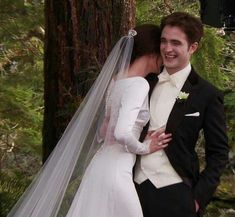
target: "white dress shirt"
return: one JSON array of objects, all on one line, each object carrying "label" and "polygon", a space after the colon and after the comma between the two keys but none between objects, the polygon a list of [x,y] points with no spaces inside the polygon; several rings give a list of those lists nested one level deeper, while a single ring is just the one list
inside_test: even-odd
[{"label": "white dress shirt", "polygon": [[[152,93],[150,101],[150,123],[149,130],[155,130],[161,127],[166,125],[168,119],[176,99],[180,92],[191,70],[191,66],[189,63],[185,68],[171,75],[169,75],[165,68],[162,73],[158,76],[159,80]],[[134,179],[136,183],[140,184],[146,180],[149,179],[155,187],[159,188],[167,186],[173,184],[177,183],[182,182],[181,178],[176,172],[170,163],[168,158],[163,149],[148,155],[141,156],[137,162]]]}]

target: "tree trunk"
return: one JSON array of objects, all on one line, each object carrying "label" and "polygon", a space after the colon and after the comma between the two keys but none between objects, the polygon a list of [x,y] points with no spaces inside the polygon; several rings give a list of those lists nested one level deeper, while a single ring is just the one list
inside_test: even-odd
[{"label": "tree trunk", "polygon": [[133,27],[135,23],[135,4],[134,0],[58,0],[45,0],[45,50],[44,73],[45,82],[44,87],[44,96],[45,104],[43,134],[43,161],[45,161],[57,143],[77,107],[93,82],[106,58],[114,42],[128,29]]}]

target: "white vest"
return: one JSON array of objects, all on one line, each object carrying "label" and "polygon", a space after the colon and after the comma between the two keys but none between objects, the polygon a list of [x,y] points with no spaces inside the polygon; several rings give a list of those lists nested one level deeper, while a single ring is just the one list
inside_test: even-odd
[{"label": "white vest", "polygon": [[[176,99],[180,92],[191,70],[191,66],[189,63],[184,69],[177,72],[170,76],[164,68],[163,72],[159,76],[159,81],[153,91],[150,101],[150,125],[149,130],[155,130],[165,125],[166,125],[167,121]],[[177,183],[183,182],[181,178],[176,172],[170,163],[168,158],[163,149],[154,153],[142,156],[138,158],[135,170],[134,182],[140,184],[146,180],[149,179],[156,188],[160,188]]]}]

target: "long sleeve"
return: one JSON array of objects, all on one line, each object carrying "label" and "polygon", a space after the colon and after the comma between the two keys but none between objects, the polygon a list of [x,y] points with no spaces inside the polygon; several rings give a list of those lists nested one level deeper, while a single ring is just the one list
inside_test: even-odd
[{"label": "long sleeve", "polygon": [[[132,153],[139,154],[145,154],[149,153],[149,146],[152,141],[148,140],[142,143],[138,141],[138,138],[134,135],[133,130],[135,126],[138,116],[144,103],[147,103],[148,98],[149,86],[147,82],[144,78],[140,78],[133,82],[125,91],[122,97],[121,101],[121,105],[119,110],[118,119],[115,127],[114,134],[115,139],[119,142],[124,145],[127,151]],[[143,109],[142,112],[146,112]]]}]

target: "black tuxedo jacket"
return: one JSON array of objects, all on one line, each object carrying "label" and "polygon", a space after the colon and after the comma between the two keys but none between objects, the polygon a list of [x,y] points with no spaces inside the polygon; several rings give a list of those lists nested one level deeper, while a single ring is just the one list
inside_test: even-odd
[{"label": "black tuxedo jacket", "polygon": [[[201,209],[203,210],[210,200],[215,190],[219,183],[220,176],[228,161],[228,145],[226,131],[225,117],[223,103],[223,96],[218,90],[209,83],[203,79],[192,69],[181,91],[189,93],[189,97],[185,100],[180,101],[176,101],[170,114],[168,120],[166,127],[166,132],[172,133],[172,140],[166,148],[164,149],[173,167],[185,182],[191,185],[195,198],[199,204]],[[200,173],[199,168],[199,160],[195,148],[198,137],[201,130],[204,132],[205,144],[205,157],[206,163],[205,168]],[[151,74],[146,78],[150,85],[150,96],[158,80],[156,75]],[[145,138],[148,128],[148,124],[142,132],[141,139]],[[200,116],[185,116],[185,114],[191,114],[199,111]]]}]

